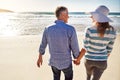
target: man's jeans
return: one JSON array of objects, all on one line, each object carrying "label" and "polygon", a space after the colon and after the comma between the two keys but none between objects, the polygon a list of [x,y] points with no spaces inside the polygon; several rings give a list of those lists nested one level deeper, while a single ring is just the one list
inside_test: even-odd
[{"label": "man's jeans", "polygon": [[107,61],[96,61],[86,60],[85,64],[87,75],[87,80],[91,80],[91,75],[93,75],[93,76],[92,80],[99,80],[102,74],[107,67]]},{"label": "man's jeans", "polygon": [[53,66],[51,67],[53,72],[54,80],[60,80],[61,71],[63,71],[63,72],[65,76],[65,80],[72,80],[73,78],[73,74],[72,65],[69,65],[71,66],[65,69],[60,70]]}]

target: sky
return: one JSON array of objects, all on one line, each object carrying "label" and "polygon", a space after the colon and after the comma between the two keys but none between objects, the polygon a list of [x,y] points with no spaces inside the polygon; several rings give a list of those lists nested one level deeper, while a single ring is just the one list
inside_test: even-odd
[{"label": "sky", "polygon": [[68,8],[69,12],[85,12],[94,11],[99,5],[103,5],[107,6],[110,10],[110,12],[120,12],[120,0],[0,0],[0,9],[6,9],[11,10],[15,12],[25,12],[29,11],[33,12],[31,11],[46,12],[54,12],[57,6],[64,6]]}]

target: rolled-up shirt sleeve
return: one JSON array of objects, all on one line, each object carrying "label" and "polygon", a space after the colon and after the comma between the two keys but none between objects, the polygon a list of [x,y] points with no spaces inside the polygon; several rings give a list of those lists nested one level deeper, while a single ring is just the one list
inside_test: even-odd
[{"label": "rolled-up shirt sleeve", "polygon": [[39,53],[43,55],[45,52],[45,51],[47,44],[47,29],[46,27],[43,33],[42,39],[39,49]]},{"label": "rolled-up shirt sleeve", "polygon": [[79,46],[77,36],[75,29],[73,29],[73,31],[71,35],[70,40],[70,42],[71,40],[70,45],[73,55],[74,58],[77,58],[79,54]]}]

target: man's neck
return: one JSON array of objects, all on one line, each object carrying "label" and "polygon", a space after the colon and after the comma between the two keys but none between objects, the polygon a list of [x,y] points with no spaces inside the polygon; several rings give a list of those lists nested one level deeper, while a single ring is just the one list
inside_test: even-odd
[{"label": "man's neck", "polygon": [[66,22],[62,19],[58,18],[57,20],[60,20],[64,22],[64,23],[68,23]]}]

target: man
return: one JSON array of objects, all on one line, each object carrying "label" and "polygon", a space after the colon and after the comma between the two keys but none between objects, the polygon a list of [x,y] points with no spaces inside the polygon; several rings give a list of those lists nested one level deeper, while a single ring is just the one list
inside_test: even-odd
[{"label": "man", "polygon": [[73,78],[72,62],[72,58],[71,53],[72,52],[74,58],[77,58],[79,54],[79,49],[76,33],[75,29],[71,26],[65,23],[69,22],[68,21],[69,16],[68,15],[68,11],[66,7],[60,6],[62,7],[57,7],[56,11],[55,12],[57,19],[54,24],[45,29],[40,47],[39,48],[39,57],[37,63],[37,65],[39,68],[41,64],[42,66],[43,59],[42,61],[42,56],[45,52],[45,49],[48,43],[49,47],[50,57],[50,59],[49,65],[51,66],[53,72],[54,80],[60,80],[60,75],[62,70],[65,76],[65,80],[72,80]]}]

